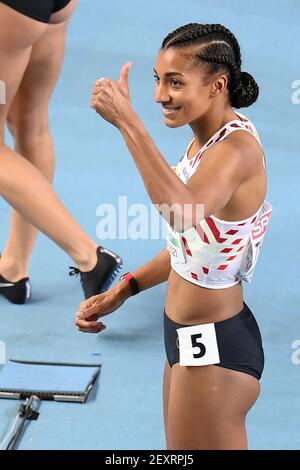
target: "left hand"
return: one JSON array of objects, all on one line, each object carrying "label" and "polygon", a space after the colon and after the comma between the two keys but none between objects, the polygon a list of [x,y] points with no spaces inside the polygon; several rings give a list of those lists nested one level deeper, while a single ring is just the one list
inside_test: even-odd
[{"label": "left hand", "polygon": [[119,127],[123,121],[129,121],[134,113],[130,97],[128,79],[129,71],[133,63],[128,62],[121,69],[119,80],[118,82],[110,79],[101,79],[96,81],[94,89],[92,90],[91,107],[106,120],[117,127]]},{"label": "left hand", "polygon": [[94,296],[80,303],[80,310],[76,314],[76,319],[75,323],[81,332],[99,333],[105,329],[106,325],[99,319],[107,315],[112,313],[121,307],[126,300],[131,296],[131,289],[127,286],[128,281],[123,281],[105,292]]}]

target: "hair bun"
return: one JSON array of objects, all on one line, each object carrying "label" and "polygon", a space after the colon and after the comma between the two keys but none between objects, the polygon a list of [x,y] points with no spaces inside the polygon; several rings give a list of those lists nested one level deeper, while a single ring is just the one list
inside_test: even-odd
[{"label": "hair bun", "polygon": [[231,94],[231,102],[232,106],[236,108],[247,107],[254,103],[257,99],[259,94],[259,88],[255,80],[252,75],[246,72],[241,72],[238,78],[234,84],[234,87]]}]

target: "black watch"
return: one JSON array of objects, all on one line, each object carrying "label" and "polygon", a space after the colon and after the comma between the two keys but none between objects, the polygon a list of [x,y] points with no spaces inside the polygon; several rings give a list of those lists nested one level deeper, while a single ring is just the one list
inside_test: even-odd
[{"label": "black watch", "polygon": [[130,285],[131,289],[132,295],[135,295],[139,293],[140,291],[140,289],[137,282],[132,273],[128,272],[127,272],[120,277],[120,281],[125,280],[123,279],[129,280]]}]

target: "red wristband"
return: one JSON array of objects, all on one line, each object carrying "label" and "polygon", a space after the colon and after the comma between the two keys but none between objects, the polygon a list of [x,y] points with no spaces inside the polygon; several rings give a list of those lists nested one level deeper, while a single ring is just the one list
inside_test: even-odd
[{"label": "red wristband", "polygon": [[120,281],[124,280],[125,279],[129,281],[131,289],[132,295],[135,295],[139,293],[140,291],[140,289],[136,280],[132,273],[128,272],[127,272],[120,277]]}]

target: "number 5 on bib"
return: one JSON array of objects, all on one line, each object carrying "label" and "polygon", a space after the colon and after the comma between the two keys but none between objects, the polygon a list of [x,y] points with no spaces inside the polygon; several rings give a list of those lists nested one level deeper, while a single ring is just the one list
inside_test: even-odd
[{"label": "number 5 on bib", "polygon": [[220,362],[219,352],[218,348],[214,323],[197,325],[177,329],[179,344],[180,366],[200,366],[216,364]]}]

